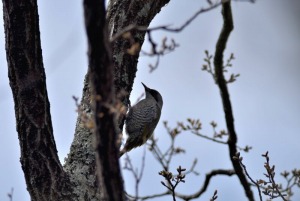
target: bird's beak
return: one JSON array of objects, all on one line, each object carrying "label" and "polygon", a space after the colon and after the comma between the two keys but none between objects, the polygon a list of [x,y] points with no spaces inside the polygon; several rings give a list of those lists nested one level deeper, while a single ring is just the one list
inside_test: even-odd
[{"label": "bird's beak", "polygon": [[151,88],[148,88],[145,84],[141,82],[145,89],[145,90],[149,90]]}]

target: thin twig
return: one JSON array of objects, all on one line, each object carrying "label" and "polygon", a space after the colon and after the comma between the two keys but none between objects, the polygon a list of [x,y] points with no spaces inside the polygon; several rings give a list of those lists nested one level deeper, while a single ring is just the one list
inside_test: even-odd
[{"label": "thin twig", "polygon": [[229,143],[219,140],[218,140],[214,138],[209,137],[205,135],[195,131],[193,131],[191,132],[197,136],[204,138],[208,140],[222,144],[226,144],[226,145]]},{"label": "thin twig", "polygon": [[9,197],[9,201],[13,201],[13,196],[14,188],[11,188],[11,192],[10,192],[6,195]]},{"label": "thin twig", "polygon": [[247,170],[246,167],[242,162],[242,157],[239,157],[239,153],[237,153],[237,156],[236,160],[238,160],[244,171],[246,175],[250,180],[257,188],[259,195],[260,201],[262,201],[262,198],[260,186],[258,183],[259,182],[255,182],[250,175]]},{"label": "thin twig", "polygon": [[217,194],[217,190],[215,190],[213,195],[211,199],[210,200],[210,201],[214,201],[218,198]]},{"label": "thin twig", "polygon": [[[275,181],[275,166],[274,164],[271,168],[270,162],[269,164],[270,159],[268,155],[268,151],[264,154],[261,155],[266,159],[264,166],[267,172],[268,173],[264,175],[269,179],[269,183],[273,185],[271,185],[272,192],[271,196],[269,193],[265,193],[268,195],[272,198],[278,197],[279,196],[274,196],[274,193],[278,194],[284,201],[288,201],[287,200],[284,196],[286,195],[283,195],[278,187],[278,185]],[[265,191],[268,192],[268,191],[269,190]],[[275,188],[275,192],[274,190]]]},{"label": "thin twig", "polygon": [[[143,26],[134,25],[134,24],[129,25],[122,30],[111,37],[110,42],[112,42],[118,39],[124,35],[126,33],[134,30],[143,31],[152,31],[161,30],[171,32],[180,32],[185,28],[194,20],[201,14],[205,12],[209,11],[221,5],[222,1],[221,1],[211,5],[207,8],[202,8],[199,10],[184,23],[181,26],[177,28],[170,28],[169,29],[170,25],[164,25],[150,28]],[[229,0],[225,0],[227,1]]]},{"label": "thin twig", "polygon": [[139,185],[143,175],[145,166],[146,146],[144,146],[144,150],[142,158],[142,162],[140,170],[140,172],[139,173],[138,169],[135,169],[128,154],[126,152],[125,165],[124,169],[125,169],[132,173],[133,176],[135,180],[135,197],[138,197],[139,191]]}]

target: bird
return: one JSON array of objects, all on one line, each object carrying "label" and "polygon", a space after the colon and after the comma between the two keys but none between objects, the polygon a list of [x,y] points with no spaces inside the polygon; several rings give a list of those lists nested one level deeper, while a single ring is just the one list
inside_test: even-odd
[{"label": "bird", "polygon": [[125,153],[133,149],[144,144],[152,135],[159,121],[163,104],[163,100],[161,94],[157,91],[153,89],[149,88],[143,83],[142,84],[145,90],[145,98],[140,101],[132,107],[129,107],[129,111],[126,116],[125,122],[126,126],[126,132],[128,136],[127,140],[123,148],[120,152],[119,158]]}]

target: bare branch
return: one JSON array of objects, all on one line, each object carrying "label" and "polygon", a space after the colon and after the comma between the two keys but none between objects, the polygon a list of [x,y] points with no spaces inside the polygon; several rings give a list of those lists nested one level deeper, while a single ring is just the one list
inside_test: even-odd
[{"label": "bare branch", "polygon": [[[183,24],[180,27],[176,28],[169,28],[169,26],[163,26],[159,29],[165,30],[163,31],[176,32],[180,32],[184,29],[193,21],[201,14],[209,11],[216,8],[222,4],[222,0],[220,1],[215,3],[210,5],[210,6],[206,8],[202,8],[199,10],[192,16]],[[228,0],[224,0],[226,1]]]},{"label": "bare branch", "polygon": [[176,201],[176,195],[175,190],[177,186],[180,182],[185,183],[185,174],[182,173],[187,170],[185,168],[181,168],[181,166],[180,165],[177,169],[178,174],[176,176],[171,172],[164,170],[159,172],[159,176],[160,175],[164,177],[167,184],[164,183],[166,182],[161,181],[161,184],[167,188],[171,193],[173,198],[173,201]]},{"label": "bare branch", "polygon": [[13,201],[13,196],[14,188],[11,188],[11,191],[6,195],[9,197],[9,201]]},{"label": "bare branch", "polygon": [[189,195],[182,195],[177,193],[176,196],[182,199],[187,201],[190,200],[200,197],[206,191],[211,179],[215,176],[219,175],[223,175],[230,176],[235,175],[235,174],[234,170],[228,169],[230,170],[218,169],[217,170],[213,170],[210,172],[206,174],[204,182],[201,188],[196,193]]},{"label": "bare branch", "polygon": [[210,201],[214,201],[218,198],[217,194],[217,190],[216,189],[211,199],[210,200]]},{"label": "bare branch", "polygon": [[[199,190],[193,194],[189,195],[185,195],[177,193],[175,193],[175,196],[186,201],[198,198],[206,191],[211,179],[215,176],[220,175],[222,175],[231,176],[235,174],[234,170],[229,170],[220,169],[216,170],[213,170],[210,172],[206,174],[205,179],[202,186]],[[146,200],[155,198],[160,197],[167,196],[165,195],[173,194],[169,191],[165,191],[167,192],[152,195],[148,196],[142,196],[137,198],[137,199]]]},{"label": "bare branch", "polygon": [[[176,28],[170,28],[171,25],[166,25],[158,26],[150,28],[144,26],[140,26],[135,24],[131,24],[126,27],[111,37],[110,42],[112,42],[123,36],[126,33],[134,30],[148,32],[159,30],[161,30],[169,32],[180,32],[183,30],[195,20],[199,15],[212,10],[216,8],[222,4],[223,3],[229,2],[231,0],[220,0],[217,2],[209,4],[209,7],[205,8],[201,8],[195,13],[187,20],[180,26]],[[241,1],[250,2],[254,3],[254,0],[234,0],[237,1]]]},{"label": "bare branch", "polygon": [[[168,132],[176,133],[176,135],[183,131],[189,131],[193,134],[199,137],[218,143],[226,145],[228,145],[228,142],[223,140],[218,140],[221,139],[225,136],[227,137],[229,133],[224,130],[223,129],[219,131],[216,130],[217,124],[217,123],[213,121],[209,124],[212,126],[214,132],[213,137],[208,136],[201,133],[200,130],[202,129],[202,125],[199,119],[194,119],[188,118],[187,121],[188,123],[186,124],[182,122],[178,122],[177,125],[177,127],[172,130],[174,131],[170,131]],[[248,152],[252,147],[247,145],[244,147],[237,146],[238,149],[243,151]]]},{"label": "bare branch", "polygon": [[268,155],[268,151],[264,154],[261,155],[266,159],[264,166],[267,172],[267,174],[264,174],[269,181],[268,182],[264,182],[265,185],[270,184],[263,192],[264,194],[269,196],[272,199],[276,198],[280,196],[284,201],[288,201],[287,200],[284,196],[286,196],[287,195],[283,195],[281,191],[282,191],[281,185],[277,184],[275,181],[275,165],[273,165],[271,166],[269,162],[270,162],[270,159]]},{"label": "bare branch", "polygon": [[283,192],[287,194],[286,197],[287,200],[290,200],[290,198],[293,194],[292,188],[295,187],[300,187],[300,169],[294,169],[291,171],[285,171],[279,174],[286,180],[286,185],[284,189],[282,189],[282,193]]},{"label": "bare branch", "polygon": [[242,163],[242,159],[244,158],[240,157],[240,153],[238,152],[237,152],[234,158],[235,160],[239,161],[240,164],[245,172],[246,175],[250,180],[257,188],[259,195],[260,201],[262,201],[262,198],[260,186],[259,183],[261,182],[256,182],[252,179],[247,170],[245,165]]},{"label": "bare branch", "polygon": [[285,201],[288,201],[293,194],[292,191],[292,187],[298,184],[300,177],[300,171],[294,170],[294,172],[293,170],[290,178],[287,177],[291,174],[289,172],[285,171],[281,174],[287,181],[287,185],[285,189],[282,188],[282,184],[280,183],[276,183],[275,180],[275,165],[270,166],[270,159],[267,152],[261,155],[267,160],[264,164],[264,168],[266,169],[267,173],[264,173],[264,175],[267,179],[268,180],[260,179],[256,181],[252,178],[251,177],[242,161],[244,157],[241,157],[239,151],[233,158],[240,163],[245,173],[252,183],[257,188],[259,195],[260,201],[262,201],[262,193],[267,196],[269,196],[270,199],[274,199],[280,197]]},{"label": "bare branch", "polygon": [[193,135],[194,133],[195,135],[209,140],[215,142],[222,144],[226,144],[228,143],[220,140],[218,140],[214,138],[209,137],[205,135],[195,131],[192,131]]},{"label": "bare branch", "polygon": [[170,25],[165,25],[149,28],[144,26],[134,25],[136,24],[131,24],[126,27],[111,37],[110,42],[112,42],[123,36],[126,33],[134,30],[148,32],[159,30],[161,30],[171,32],[180,32],[185,28],[194,20],[201,14],[211,10],[221,5],[222,3],[222,1],[216,2],[218,3],[213,4],[206,8],[202,8],[199,10],[184,23],[179,27],[177,28],[170,28]]},{"label": "bare branch", "polygon": [[[132,173],[133,176],[135,180],[135,198],[137,198],[139,193],[139,185],[143,175],[145,166],[146,146],[144,146],[144,149],[142,158],[142,162],[141,167],[139,172],[138,169],[135,169],[128,154],[126,152],[125,163],[125,167],[124,165],[123,169],[127,170]],[[128,194],[126,194],[130,197],[134,197]]]},{"label": "bare branch", "polygon": [[176,42],[172,39],[170,44],[166,44],[166,38],[164,38],[162,42],[161,49],[157,51],[157,43],[153,40],[151,35],[152,31],[161,30],[171,32],[180,32],[184,29],[201,14],[205,12],[209,11],[221,5],[221,0],[220,1],[213,4],[211,4],[206,8],[202,8],[199,10],[184,23],[179,27],[177,28],[170,28],[170,25],[166,25],[150,28],[146,26],[142,26],[135,24],[131,24],[121,30],[112,36],[110,40],[111,43],[121,38],[127,39],[130,43],[131,47],[128,51],[128,53],[132,55],[136,55],[139,53],[140,49],[141,48],[139,43],[136,43],[131,32],[135,31],[146,32],[148,36],[148,40],[151,46],[151,52],[148,52],[142,51],[143,54],[147,56],[156,56],[157,58],[155,65],[149,64],[150,69],[150,73],[158,67],[159,63],[160,56],[162,56],[171,52],[175,50],[175,48],[179,46]]},{"label": "bare branch", "polygon": [[102,200],[109,200],[111,201],[124,200],[123,185],[120,169],[118,155],[119,150],[116,143],[118,139],[115,122],[116,118],[116,114],[115,107],[116,99],[114,83],[114,73],[112,65],[111,51],[108,40],[108,31],[106,23],[105,8],[105,1],[89,0],[83,0],[85,23],[88,45],[89,74],[91,88],[93,117],[95,122],[94,133],[95,139],[95,146],[97,169],[97,176],[99,185],[101,189]]},{"label": "bare branch", "polygon": [[170,191],[165,191],[167,192],[156,194],[155,194],[147,196],[139,197],[138,199],[142,200],[146,200],[156,198],[165,196],[171,194]]},{"label": "bare branch", "polygon": [[222,3],[223,27],[217,42],[214,60],[214,69],[216,81],[219,87],[221,95],[227,128],[229,134],[228,143],[230,158],[235,171],[243,187],[247,197],[249,201],[254,201],[254,196],[246,177],[241,166],[238,161],[234,160],[233,158],[237,152],[237,136],[234,125],[234,120],[231,103],[226,80],[223,73],[223,56],[229,36],[233,28],[233,21],[231,9],[230,1]]}]

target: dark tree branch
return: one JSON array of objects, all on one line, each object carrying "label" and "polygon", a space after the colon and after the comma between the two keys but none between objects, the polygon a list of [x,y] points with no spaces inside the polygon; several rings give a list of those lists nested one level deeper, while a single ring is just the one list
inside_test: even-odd
[{"label": "dark tree branch", "polygon": [[118,158],[118,149],[116,145],[117,137],[115,126],[115,115],[114,106],[115,100],[114,81],[114,74],[111,57],[111,52],[108,43],[108,37],[106,21],[105,1],[91,0],[84,0],[84,11],[85,21],[88,43],[89,69],[89,76],[91,88],[92,100],[92,106],[95,124],[94,130],[95,136],[95,144],[98,180],[101,188],[102,200],[119,201],[124,200],[123,187]]},{"label": "dark tree branch", "polygon": [[140,31],[149,32],[160,30],[171,32],[180,32],[184,29],[201,14],[205,12],[207,12],[221,5],[221,1],[220,1],[206,8],[202,8],[200,9],[195,13],[184,23],[179,27],[175,28],[170,28],[170,25],[165,25],[149,28],[145,26],[139,26],[135,24],[131,24],[126,27],[118,32],[112,36],[110,41],[112,42],[123,36],[125,33],[136,30]]},{"label": "dark tree branch", "polygon": [[225,113],[225,117],[227,128],[229,134],[228,143],[230,158],[233,165],[235,171],[245,191],[247,197],[250,201],[254,201],[253,193],[241,166],[238,161],[234,160],[233,158],[237,152],[237,135],[235,131],[234,124],[234,120],[232,108],[229,94],[226,81],[224,77],[223,70],[223,54],[225,50],[228,39],[230,34],[233,29],[233,21],[231,9],[230,1],[229,1],[222,4],[223,26],[223,27],[216,45],[215,57],[214,58],[215,73],[217,85],[219,86],[220,91],[223,104],[223,108]]},{"label": "dark tree branch", "polygon": [[21,156],[20,160],[25,177],[27,188],[30,194],[32,200],[72,200],[70,191],[71,185],[68,177],[63,170],[57,154],[57,150],[53,134],[49,103],[46,86],[46,78],[42,59],[42,55],[39,26],[39,19],[36,0],[21,1],[3,0],[3,9],[6,45],[6,52],[10,84],[13,94],[15,106],[16,123],[21,152]]},{"label": "dark tree branch", "polygon": [[217,194],[217,190],[215,190],[213,195],[210,200],[210,201],[214,201],[218,198]]},{"label": "dark tree branch", "polygon": [[243,169],[246,175],[253,184],[254,185],[255,185],[258,191],[259,195],[260,201],[262,201],[262,198],[261,191],[259,183],[254,181],[248,172],[246,166],[243,164],[242,159],[244,158],[240,157],[240,153],[238,152],[237,152],[235,157],[234,159],[239,161],[239,162]]},{"label": "dark tree branch", "polygon": [[[122,37],[125,33],[136,30],[140,31],[149,32],[160,30],[166,31],[169,32],[180,32],[182,31],[196,19],[199,15],[212,10],[216,8],[222,4],[222,2],[224,3],[229,1],[231,0],[219,0],[221,1],[210,4],[207,8],[201,8],[196,12],[180,26],[176,28],[171,28],[170,26],[172,25],[165,25],[149,28],[145,26],[140,26],[136,24],[131,24],[125,27],[121,30],[113,35],[112,36],[110,40],[112,42]],[[242,1],[254,3],[254,0],[236,0],[234,1],[239,1],[244,2]]]},{"label": "dark tree branch", "polygon": [[[146,200],[162,197],[168,195],[172,194],[169,192],[171,191],[166,191],[166,192],[155,194],[147,196],[140,197],[137,199],[143,200],[141,201]],[[137,198],[133,197],[131,198],[135,198],[135,199]]]},{"label": "dark tree branch", "polygon": [[209,11],[221,5],[221,1],[210,5],[206,8],[201,8],[183,24],[180,27],[176,28],[172,28],[168,25],[161,26],[150,28],[147,27],[149,26],[143,26],[136,24],[132,23],[117,32],[113,35],[111,36],[111,40],[109,41],[113,42],[120,39],[126,39],[131,42],[130,43],[132,47],[139,47],[134,49],[139,49],[141,46],[134,42],[135,41],[132,36],[131,33],[141,32],[142,33],[147,33],[148,37],[148,40],[151,46],[151,48],[150,52],[148,52],[142,51],[143,55],[149,56],[151,57],[155,56],[157,59],[156,58],[156,63],[154,65],[150,64],[149,66],[150,68],[150,72],[152,72],[157,68],[159,64],[159,60],[160,56],[162,56],[171,52],[175,50],[175,48],[179,46],[172,38],[171,42],[168,44],[166,43],[167,39],[166,37],[162,40],[160,49],[156,48],[158,47],[157,43],[153,40],[151,35],[153,31],[162,30],[170,32],[180,32],[184,29],[201,14],[205,12]]},{"label": "dark tree branch", "polygon": [[[179,193],[175,193],[175,197],[177,197],[183,200],[187,201],[195,199],[200,197],[207,189],[211,179],[215,176],[219,175],[223,175],[230,176],[235,175],[235,173],[233,170],[229,170],[219,169],[217,170],[213,170],[210,172],[206,174],[205,179],[203,183],[201,188],[196,192],[193,194],[188,195],[184,195]],[[172,192],[170,191],[165,191],[167,192],[152,195],[148,196],[142,196],[135,199],[137,199],[146,200],[164,196],[172,194]],[[135,197],[133,196],[129,196],[133,198]]]},{"label": "dark tree branch", "polygon": [[223,175],[230,176],[235,175],[235,174],[234,170],[230,170],[218,169],[217,170],[213,170],[210,172],[206,174],[204,182],[201,188],[196,193],[189,195],[183,195],[176,193],[176,197],[178,197],[186,201],[187,201],[198,198],[199,197],[205,192],[206,192],[207,189],[211,179],[215,176],[219,175]]}]

